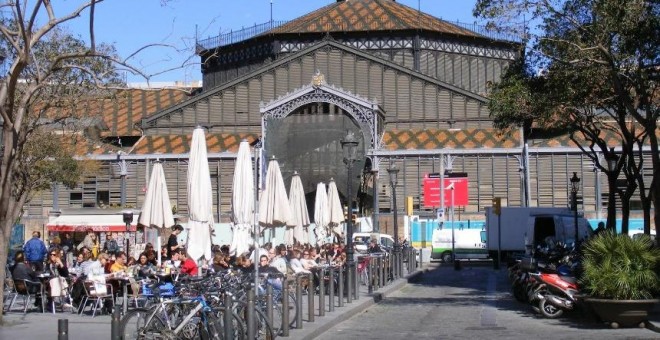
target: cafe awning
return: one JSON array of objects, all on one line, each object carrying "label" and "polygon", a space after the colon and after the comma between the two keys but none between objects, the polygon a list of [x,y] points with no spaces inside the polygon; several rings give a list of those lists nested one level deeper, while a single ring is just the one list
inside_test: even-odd
[{"label": "cafe awning", "polygon": [[[121,214],[108,214],[104,215],[98,214],[96,215],[62,215],[55,218],[50,221],[46,225],[48,231],[73,232],[84,232],[90,229],[96,232],[126,232],[126,225]],[[136,217],[130,225],[130,231],[136,231]]]}]

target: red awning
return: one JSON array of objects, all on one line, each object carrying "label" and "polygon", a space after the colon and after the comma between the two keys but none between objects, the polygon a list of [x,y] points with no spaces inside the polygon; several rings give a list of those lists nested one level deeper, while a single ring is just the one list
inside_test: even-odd
[{"label": "red awning", "polygon": [[[46,224],[47,230],[49,231],[68,232],[84,232],[90,229],[96,232],[125,232],[127,227],[123,220],[123,216],[119,214],[110,214],[108,215],[62,215],[57,217]],[[130,231],[136,231],[137,216],[134,216],[134,221],[130,226]]]}]

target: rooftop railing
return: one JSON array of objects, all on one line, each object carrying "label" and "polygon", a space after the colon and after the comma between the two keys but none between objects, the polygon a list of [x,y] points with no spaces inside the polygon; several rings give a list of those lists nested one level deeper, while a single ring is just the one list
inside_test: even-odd
[{"label": "rooftop railing", "polygon": [[[236,31],[232,31],[213,37],[196,41],[197,52],[201,51],[224,46],[247,40],[267,32],[272,31],[271,33],[286,33],[278,31],[277,29],[293,21],[272,21],[240,29]],[[342,31],[351,28],[359,30],[392,29],[396,29],[407,26],[407,25],[399,20],[395,21],[389,16],[373,17],[371,21],[362,19],[348,22],[344,19],[338,19],[333,22],[325,22],[311,21],[308,23],[300,23],[297,27],[314,27],[315,30],[323,32]],[[514,35],[494,31],[482,25],[465,23],[457,21],[453,22],[445,21],[447,23],[461,28],[470,31],[476,35],[491,39],[512,42],[521,42],[521,38]],[[455,33],[459,34],[458,29]]]}]

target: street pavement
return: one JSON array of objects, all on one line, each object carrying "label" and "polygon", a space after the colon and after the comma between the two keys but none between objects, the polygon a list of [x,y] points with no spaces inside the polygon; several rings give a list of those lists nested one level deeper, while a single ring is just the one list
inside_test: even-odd
[{"label": "street pavement", "polygon": [[[510,294],[506,269],[494,271],[490,263],[463,262],[463,270],[455,271],[452,266],[446,266],[435,263],[407,274],[408,279],[398,279],[368,295],[366,286],[361,286],[360,299],[342,307],[336,303],[335,311],[329,312],[326,302],[326,314],[321,317],[318,310],[318,295],[315,300],[315,313],[314,322],[308,322],[307,296],[304,296],[302,329],[291,329],[289,339],[438,339],[482,339],[486,338],[509,339],[539,338],[556,339],[660,339],[660,310],[656,309],[652,316],[650,329],[629,328],[623,329],[612,329],[577,311],[557,320],[550,320],[537,316],[528,305],[515,301]],[[39,339],[54,339],[57,335],[58,319],[65,318],[69,323],[69,340],[110,339],[110,316],[102,315],[94,318],[66,313],[51,314],[11,312],[5,315],[5,325],[0,328],[0,340]]]},{"label": "street pavement", "polygon": [[[14,311],[4,315],[4,324],[0,328],[0,340],[45,339],[52,339],[57,337],[58,331],[58,319],[67,319],[69,327],[68,339],[75,340],[82,339],[86,340],[93,339],[97,340],[110,339],[111,329],[111,319],[109,315],[98,315],[93,318],[88,315],[81,316],[69,313],[45,313],[29,312],[25,315],[18,311],[22,306],[14,306]],[[406,277],[391,282],[385,286],[378,289],[369,296],[367,286],[360,285],[359,299],[347,304],[344,298],[344,305],[340,307],[336,297],[334,301],[336,309],[330,313],[328,297],[325,298],[326,304],[324,317],[319,315],[319,295],[314,296],[314,322],[309,322],[308,303],[308,296],[304,295],[302,301],[303,305],[302,324],[300,329],[291,329],[289,339],[313,339],[337,324],[346,320],[352,316],[365,310],[377,303],[384,297],[404,287],[407,283]],[[408,273],[404,265],[404,274],[408,277],[422,274],[422,269],[417,269]]]},{"label": "street pavement", "polygon": [[348,320],[333,327],[317,339],[453,339],[599,339],[660,339],[660,310],[656,309],[651,318],[652,324],[646,329],[634,328],[612,329],[596,320],[587,313],[577,310],[555,320],[546,319],[534,313],[530,306],[516,301],[509,292],[509,285],[506,269],[494,270],[491,263],[463,262],[462,270],[457,271],[451,266],[443,266],[436,264],[416,282],[408,284],[401,289],[387,296],[383,301],[357,314]]}]

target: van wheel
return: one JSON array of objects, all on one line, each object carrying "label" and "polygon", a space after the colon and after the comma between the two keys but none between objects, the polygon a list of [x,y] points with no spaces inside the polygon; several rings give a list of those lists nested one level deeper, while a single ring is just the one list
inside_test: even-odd
[{"label": "van wheel", "polygon": [[445,263],[451,263],[453,259],[452,258],[452,253],[450,252],[443,252],[441,256],[441,260]]}]

